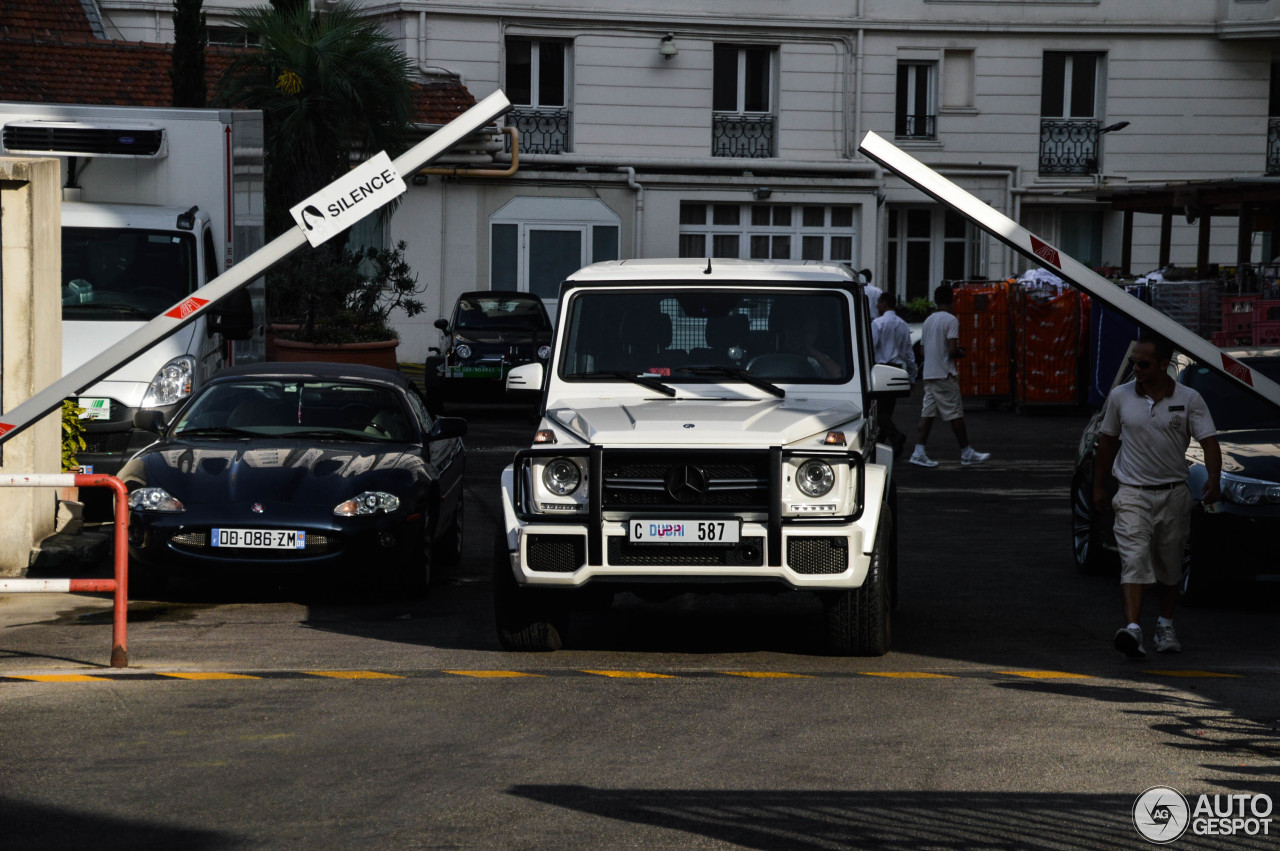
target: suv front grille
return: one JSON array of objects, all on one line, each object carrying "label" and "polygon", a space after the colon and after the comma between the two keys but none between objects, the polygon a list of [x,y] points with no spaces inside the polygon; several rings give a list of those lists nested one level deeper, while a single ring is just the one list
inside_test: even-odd
[{"label": "suv front grille", "polygon": [[672,452],[668,450],[641,450],[607,451],[603,453],[603,484],[602,505],[605,510],[624,510],[666,508],[683,511],[728,510],[767,511],[769,503],[770,471],[768,451],[732,451]]},{"label": "suv front grille", "polygon": [[639,566],[714,566],[718,567],[759,566],[764,564],[764,539],[759,537],[746,537],[739,544],[725,546],[698,544],[632,544],[620,536],[608,537],[608,562],[610,566],[624,567]]}]

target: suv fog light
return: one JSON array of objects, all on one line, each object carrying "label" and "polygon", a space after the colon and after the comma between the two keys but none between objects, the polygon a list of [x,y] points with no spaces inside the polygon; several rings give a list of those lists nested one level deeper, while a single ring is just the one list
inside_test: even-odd
[{"label": "suv fog light", "polygon": [[810,497],[820,497],[830,492],[834,484],[834,473],[832,467],[824,461],[815,459],[804,462],[798,469],[796,476],[796,484],[801,492]]}]

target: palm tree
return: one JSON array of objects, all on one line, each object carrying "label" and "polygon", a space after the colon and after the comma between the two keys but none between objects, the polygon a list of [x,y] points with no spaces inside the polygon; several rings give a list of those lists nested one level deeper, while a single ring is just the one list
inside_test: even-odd
[{"label": "palm tree", "polygon": [[308,3],[280,4],[280,8],[260,7],[238,13],[236,21],[257,44],[235,61],[219,83],[216,97],[218,105],[259,109],[264,113],[266,227],[270,238],[294,226],[288,209],[350,169],[353,154],[371,154],[386,149],[394,156],[406,146],[411,128],[411,88],[414,66],[377,21],[362,17],[349,0],[344,0],[337,6],[312,12]]}]

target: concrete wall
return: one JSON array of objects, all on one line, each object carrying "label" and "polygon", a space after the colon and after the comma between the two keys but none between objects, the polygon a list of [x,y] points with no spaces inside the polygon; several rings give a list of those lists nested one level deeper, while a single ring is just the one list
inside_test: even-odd
[{"label": "concrete wall", "polygon": [[[0,305],[2,328],[0,408],[7,411],[58,379],[61,375],[60,238],[60,173],[58,159],[0,158]],[[50,488],[0,488],[0,576],[16,576],[26,570],[32,546],[53,531],[57,494]],[[59,410],[3,444],[0,474],[60,472],[61,415]]]}]

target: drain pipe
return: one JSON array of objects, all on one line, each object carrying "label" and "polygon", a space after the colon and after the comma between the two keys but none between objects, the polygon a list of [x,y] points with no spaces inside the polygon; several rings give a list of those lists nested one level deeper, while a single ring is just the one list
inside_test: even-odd
[{"label": "drain pipe", "polygon": [[633,258],[640,258],[641,251],[643,227],[644,195],[645,189],[636,179],[635,167],[630,166],[618,167],[618,171],[625,173],[627,177],[627,184],[635,193],[633,233]]},{"label": "drain pipe", "polygon": [[510,162],[505,169],[489,168],[449,167],[430,167],[419,169],[413,175],[439,175],[456,177],[460,176],[479,177],[509,177],[514,175],[519,167],[519,131],[513,126],[502,126],[499,131],[504,135],[508,136],[510,140],[511,154]]}]

